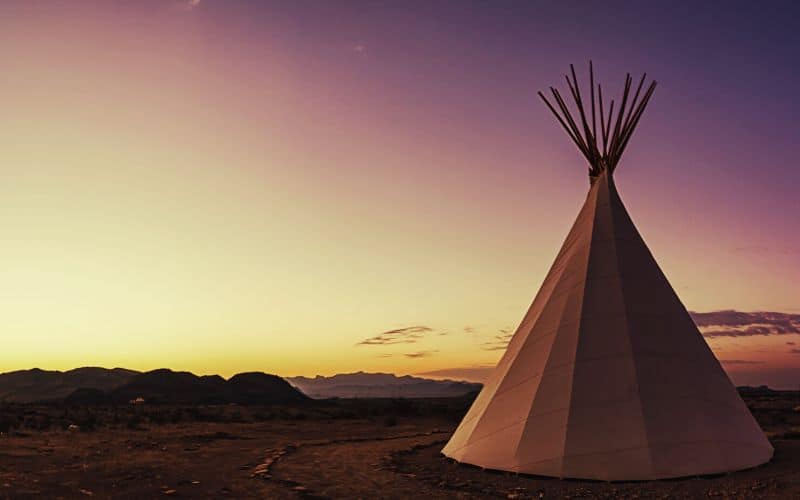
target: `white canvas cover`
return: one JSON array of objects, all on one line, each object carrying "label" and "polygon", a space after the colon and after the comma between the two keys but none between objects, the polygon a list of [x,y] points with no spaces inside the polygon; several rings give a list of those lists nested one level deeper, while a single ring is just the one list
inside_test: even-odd
[{"label": "white canvas cover", "polygon": [[442,453],[452,459],[486,468],[557,477],[608,480],[642,480],[726,472],[755,466],[771,460],[773,449],[668,282],[635,227],[619,197],[611,174],[605,171],[594,182],[576,220],[530,308],[512,338],[505,353]]}]

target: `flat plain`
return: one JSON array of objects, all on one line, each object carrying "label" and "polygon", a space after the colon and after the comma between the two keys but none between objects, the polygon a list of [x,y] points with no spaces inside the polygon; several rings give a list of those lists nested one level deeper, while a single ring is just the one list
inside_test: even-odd
[{"label": "flat plain", "polygon": [[3,405],[0,410],[0,498],[160,498],[169,496],[191,498],[684,498],[800,498],[800,401],[796,392],[745,395],[745,399],[775,447],[775,459],[762,467],[730,474],[649,482],[601,482],[546,478],[488,471],[452,462],[438,453],[468,406],[469,399],[407,400],[341,400],[317,402],[299,407],[200,406],[77,407],[30,405]]}]

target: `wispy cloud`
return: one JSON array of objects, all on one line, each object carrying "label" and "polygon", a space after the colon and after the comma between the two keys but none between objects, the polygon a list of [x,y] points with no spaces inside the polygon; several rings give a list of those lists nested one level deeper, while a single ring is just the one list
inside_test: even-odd
[{"label": "wispy cloud", "polygon": [[482,343],[482,349],[492,351],[497,350],[503,350],[507,348],[508,344],[513,336],[513,332],[508,328],[504,328],[499,330],[497,334],[492,337],[492,339],[486,342]]},{"label": "wispy cloud", "polygon": [[751,245],[749,246],[741,246],[734,249],[736,252],[755,253],[767,253],[787,255],[800,254],[800,247],[774,247],[759,245]]},{"label": "wispy cloud", "polygon": [[429,357],[435,353],[440,352],[437,350],[429,350],[425,351],[421,351],[409,353],[405,353],[404,356],[408,358],[414,359],[423,358]]},{"label": "wispy cloud", "polygon": [[410,327],[388,330],[357,343],[356,345],[383,345],[406,344],[412,344],[417,342],[424,337],[424,335],[435,331],[431,328],[426,326],[413,326]]},{"label": "wispy cloud", "polygon": [[734,359],[726,360],[722,359],[724,360],[720,360],[721,363],[729,365],[751,365],[764,364],[764,361],[754,360],[748,360]]},{"label": "wispy cloud", "polygon": [[[796,314],[777,312],[743,312],[732,310],[704,312],[689,312],[704,337],[711,339],[726,337],[744,337],[760,335],[781,335],[800,334],[800,314]],[[501,329],[487,341],[481,344],[482,349],[491,351],[506,349],[513,335],[513,331],[509,328]],[[468,326],[463,328],[466,333],[473,333],[476,329]],[[795,342],[787,342],[787,345],[795,345]],[[728,362],[735,364],[737,360],[733,360]]]},{"label": "wispy cloud", "polygon": [[200,6],[202,0],[181,0],[175,4],[178,8],[183,10],[190,11]]},{"label": "wispy cloud", "polygon": [[793,354],[800,354],[800,348],[791,348],[789,352]]},{"label": "wispy cloud", "polygon": [[800,334],[800,314],[795,314],[776,312],[743,312],[731,310],[703,313],[689,312],[703,335],[707,338],[728,337],[744,337],[760,335],[775,335]]},{"label": "wispy cloud", "polygon": [[440,369],[416,374],[420,376],[431,377],[440,379],[442,378],[458,380],[464,380],[476,382],[484,382],[494,368],[494,365],[473,365],[473,366],[450,368]]}]

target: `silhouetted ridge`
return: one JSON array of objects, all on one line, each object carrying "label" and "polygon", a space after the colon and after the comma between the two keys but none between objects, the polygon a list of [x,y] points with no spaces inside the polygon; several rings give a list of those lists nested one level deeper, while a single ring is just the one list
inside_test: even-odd
[{"label": "silhouetted ridge", "polygon": [[108,369],[91,367],[72,370],[64,372],[33,369],[0,374],[0,400],[22,403],[63,401],[69,404],[91,405],[98,404],[124,404],[141,397],[148,404],[277,404],[306,401],[310,399],[279,376],[256,372],[238,374],[227,380],[218,375],[199,376],[189,372],[158,369],[143,373],[121,369]]},{"label": "silhouetted ridge", "polygon": [[36,368],[28,370],[21,370],[0,374],[0,400],[16,402],[57,401],[64,399],[76,390],[81,388],[105,391],[111,390],[123,384],[140,372],[119,368],[110,369],[95,367],[84,367],[63,372],[57,371],[47,371]]},{"label": "silhouetted ridge", "polygon": [[309,398],[293,387],[285,380],[277,376],[258,372],[250,372],[235,375],[227,381],[227,388],[235,402],[246,404],[280,403],[304,401]]},{"label": "silhouetted ridge", "polygon": [[262,373],[237,374],[227,381],[218,375],[208,376],[198,376],[188,372],[176,372],[166,369],[159,369],[136,376],[128,382],[111,392],[110,397],[115,402],[121,402],[141,397],[148,403],[175,404],[224,404],[228,403],[251,404],[271,404],[302,401],[307,400],[306,396],[279,377]]},{"label": "silhouetted ridge", "polygon": [[122,402],[141,397],[150,403],[205,403],[210,404],[227,402],[224,393],[224,381],[220,381],[214,378],[204,378],[188,372],[177,372],[167,369],[157,369],[134,377],[130,381],[111,391],[110,397],[113,402]]}]

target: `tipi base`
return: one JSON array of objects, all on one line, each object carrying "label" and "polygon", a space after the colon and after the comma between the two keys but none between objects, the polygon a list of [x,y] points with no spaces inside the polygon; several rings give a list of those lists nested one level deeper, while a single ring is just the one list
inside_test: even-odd
[{"label": "tipi base", "polygon": [[695,479],[710,479],[733,475],[747,471],[757,469],[765,466],[772,461],[772,457],[766,461],[762,463],[733,470],[726,471],[691,474],[675,476],[666,475],[668,476],[639,479],[602,479],[586,477],[557,476],[551,475],[531,473],[487,467],[457,460],[440,453],[441,457],[458,465],[465,468],[480,469],[481,471],[493,474],[513,475],[526,478],[545,480],[558,480],[591,483],[643,483],[655,481],[679,481]]}]

